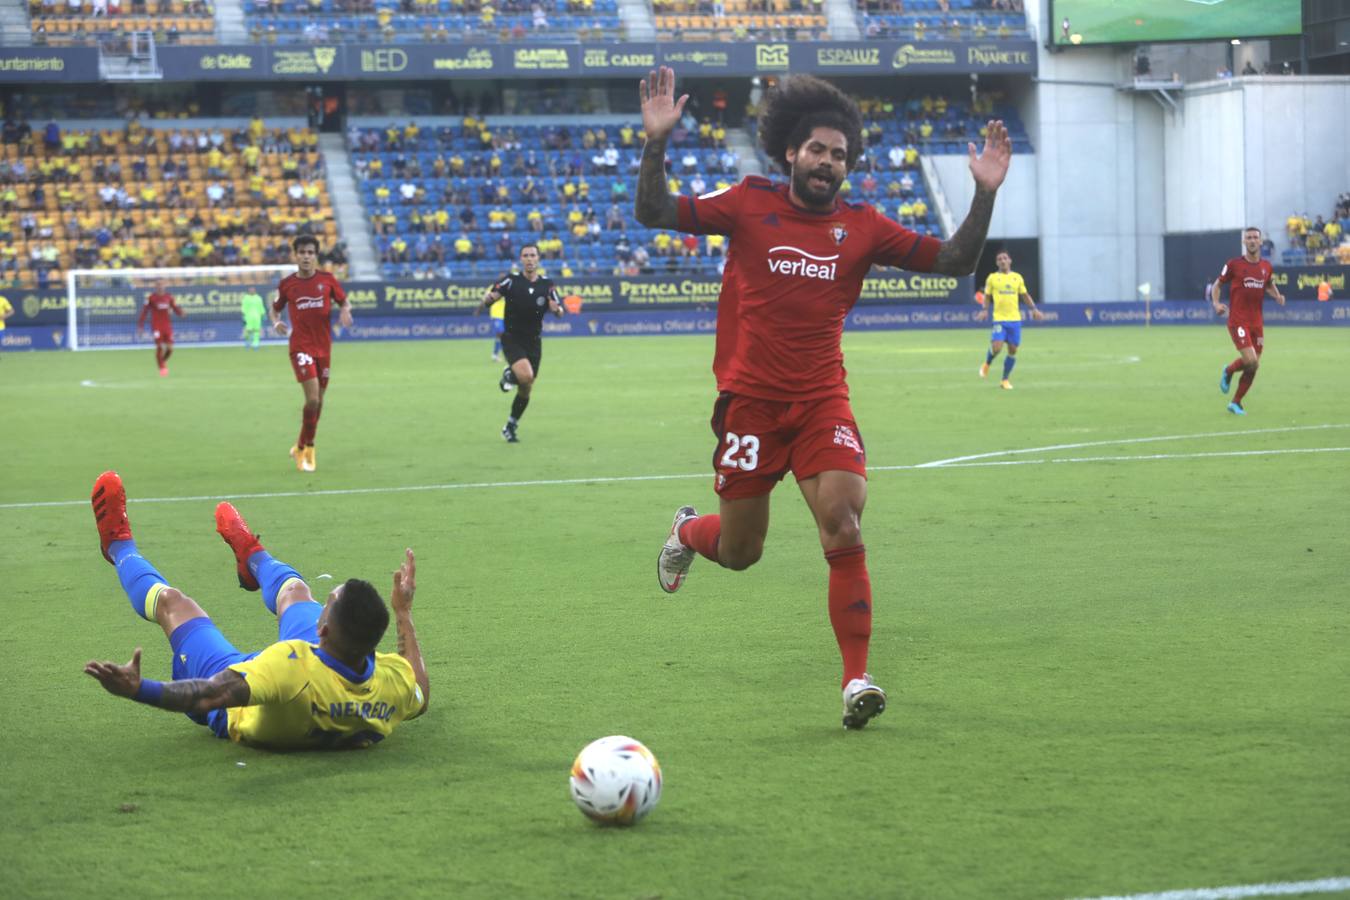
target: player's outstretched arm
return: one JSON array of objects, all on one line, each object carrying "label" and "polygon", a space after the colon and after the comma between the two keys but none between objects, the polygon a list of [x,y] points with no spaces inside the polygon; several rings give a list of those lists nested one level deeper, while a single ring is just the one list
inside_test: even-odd
[{"label": "player's outstretched arm", "polygon": [[638,182],[635,194],[635,216],[643,226],[675,230],[678,226],[676,198],[669,192],[665,167],[665,152],[669,136],[681,117],[688,95],[675,99],[675,76],[672,69],[662,66],[640,82],[640,98],[644,129],[647,135],[643,150]]},{"label": "player's outstretched arm", "polygon": [[1272,281],[1267,284],[1265,290],[1266,294],[1272,297],[1281,306],[1285,306],[1285,298]]},{"label": "player's outstretched arm", "polygon": [[225,669],[209,679],[194,679],[166,682],[159,682],[142,679],[140,674],[141,648],[137,648],[128,664],[120,665],[110,662],[90,661],[84,668],[85,673],[96,679],[109,693],[175,712],[205,713],[218,708],[248,705],[252,693],[244,677],[232,669]]},{"label": "player's outstretched arm", "polygon": [[415,588],[415,558],[411,548],[405,550],[405,560],[393,576],[394,584],[389,603],[394,611],[398,654],[408,661],[412,668],[423,698],[423,705],[415,715],[420,715],[425,712],[429,703],[429,680],[411,616],[411,610]]},{"label": "player's outstretched arm", "polygon": [[1211,305],[1216,315],[1222,316],[1227,314],[1228,310],[1226,306],[1221,302],[1221,288],[1220,283],[1216,280],[1211,291]]},{"label": "player's outstretched arm", "polygon": [[1034,319],[1039,320],[1044,319],[1044,313],[1038,308],[1030,294],[1024,292],[1019,295],[1019,300],[1027,305]]},{"label": "player's outstretched arm", "polygon": [[999,119],[988,122],[983,152],[977,155],[975,143],[968,143],[968,151],[970,168],[976,187],[971,206],[966,218],[951,237],[942,243],[933,266],[933,272],[954,275],[966,275],[973,272],[979,259],[988,232],[997,191],[1005,179],[1011,161],[1012,145],[1004,124]]}]

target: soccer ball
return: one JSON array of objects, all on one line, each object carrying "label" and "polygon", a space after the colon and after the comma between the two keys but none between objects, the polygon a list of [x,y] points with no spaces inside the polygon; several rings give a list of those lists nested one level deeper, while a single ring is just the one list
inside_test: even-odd
[{"label": "soccer ball", "polygon": [[601,738],[587,745],[577,756],[571,768],[570,787],[572,798],[583,814],[596,821],[607,824],[632,825],[649,813],[661,798],[662,778],[659,763],[646,746],[631,737],[616,735]]}]

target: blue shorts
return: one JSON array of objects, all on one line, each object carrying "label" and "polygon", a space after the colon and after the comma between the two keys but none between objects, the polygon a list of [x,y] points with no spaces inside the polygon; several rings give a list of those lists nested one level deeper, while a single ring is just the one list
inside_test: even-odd
[{"label": "blue shorts", "polygon": [[[171,635],[170,642],[173,655],[172,680],[207,679],[228,667],[255,657],[259,652],[244,653],[235,648],[210,618],[203,616],[183,623]],[[279,640],[301,639],[314,644],[318,643],[317,620],[324,606],[315,601],[292,604],[279,620]],[[193,721],[211,728],[218,737],[228,738],[226,709],[218,709],[204,715],[187,714]]]},{"label": "blue shorts", "polygon": [[504,319],[492,318],[492,324],[493,334],[499,336],[505,332],[505,324]]},{"label": "blue shorts", "polygon": [[1005,342],[1014,346],[1020,345],[1022,324],[1020,321],[1006,321],[1004,322],[995,322],[991,334],[991,342]]}]

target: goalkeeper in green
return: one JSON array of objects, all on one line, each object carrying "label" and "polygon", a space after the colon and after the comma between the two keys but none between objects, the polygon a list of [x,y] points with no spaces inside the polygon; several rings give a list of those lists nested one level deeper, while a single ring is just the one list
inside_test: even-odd
[{"label": "goalkeeper in green", "polygon": [[241,297],[241,308],[244,326],[244,337],[245,345],[256,350],[260,345],[261,332],[263,319],[266,311],[264,301],[256,289],[249,287]]}]

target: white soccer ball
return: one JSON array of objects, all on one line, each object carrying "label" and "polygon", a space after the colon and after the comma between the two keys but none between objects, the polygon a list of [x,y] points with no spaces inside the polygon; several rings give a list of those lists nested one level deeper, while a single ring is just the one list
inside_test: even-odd
[{"label": "white soccer ball", "polygon": [[632,825],[649,813],[661,798],[662,776],[659,763],[647,747],[631,737],[616,735],[601,738],[587,745],[577,756],[571,768],[570,785],[572,798],[583,814],[596,821],[607,824]]}]

